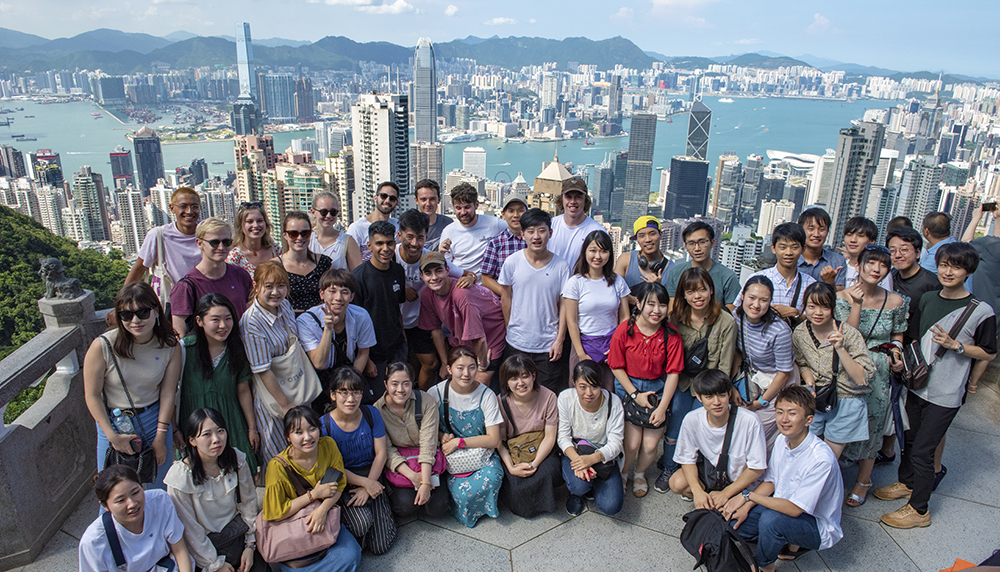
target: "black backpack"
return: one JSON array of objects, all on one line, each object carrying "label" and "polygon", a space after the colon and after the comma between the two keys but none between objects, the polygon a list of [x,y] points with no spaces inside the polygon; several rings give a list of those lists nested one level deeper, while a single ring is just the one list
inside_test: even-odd
[{"label": "black backpack", "polygon": [[755,558],[747,543],[727,522],[721,513],[714,509],[697,509],[684,515],[685,525],[679,538],[684,548],[698,559],[693,569],[704,566],[708,572],[724,571],[754,571]]}]

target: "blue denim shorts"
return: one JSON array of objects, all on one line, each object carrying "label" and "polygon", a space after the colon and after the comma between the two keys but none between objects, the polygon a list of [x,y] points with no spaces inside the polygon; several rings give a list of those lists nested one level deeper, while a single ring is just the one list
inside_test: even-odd
[{"label": "blue denim shorts", "polygon": [[[657,397],[662,400],[665,383],[664,379],[647,379],[637,378],[629,376],[629,379],[640,393],[648,392],[652,392],[656,393]],[[628,394],[620,383],[616,377],[615,382],[615,392],[623,402]]]},{"label": "blue denim shorts", "polygon": [[812,423],[809,428],[812,433],[818,436],[822,436],[831,442],[847,444],[851,442],[868,440],[869,436],[867,405],[866,399],[862,397],[845,398],[839,397],[837,403],[837,407],[826,413],[816,412]]}]

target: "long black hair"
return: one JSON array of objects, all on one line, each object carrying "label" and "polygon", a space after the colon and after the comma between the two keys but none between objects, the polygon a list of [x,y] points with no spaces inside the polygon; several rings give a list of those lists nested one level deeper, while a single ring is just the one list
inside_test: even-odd
[{"label": "long black hair", "polygon": [[[628,320],[628,325],[627,336],[634,336],[634,325],[646,302],[650,297],[654,297],[662,304],[669,305],[670,297],[665,286],[658,282],[643,282],[636,285],[633,289],[632,293],[638,301],[634,307]],[[661,324],[667,336],[671,334],[679,334],[675,327],[669,322],[669,316],[665,316]],[[664,343],[666,345],[666,337]]]},{"label": "long black hair", "polygon": [[[744,285],[742,291],[742,296],[745,297],[746,293],[750,286],[757,284],[764,286],[770,293],[773,300],[774,288],[773,282],[767,277],[763,275],[752,275]],[[762,318],[763,324],[763,331],[765,331],[770,324],[781,319],[780,315],[774,309],[769,301],[768,311]],[[742,320],[745,314],[743,308],[743,301],[741,298],[741,304],[735,311],[738,317]],[[798,280],[802,280],[800,276]]]},{"label": "long black hair", "polygon": [[585,277],[589,276],[589,263],[586,259],[586,253],[591,243],[596,243],[599,248],[609,253],[609,256],[602,269],[603,276],[609,287],[613,287],[618,276],[614,271],[613,245],[610,237],[604,230],[596,230],[589,233],[585,238],[582,245],[579,257],[575,265],[574,274],[582,275]]},{"label": "long black hair", "polygon": [[[228,298],[218,293],[209,293],[200,298],[194,311],[195,316],[202,320],[212,308],[219,306],[225,307],[230,313],[233,319],[233,326],[226,340],[226,352],[228,356],[229,371],[235,377],[240,375],[247,366],[248,361],[243,343],[241,339],[239,323],[240,318],[236,313],[234,306]],[[193,329],[196,339],[195,346],[204,378],[211,378],[215,369],[208,345],[207,336],[203,328],[196,320]]]},{"label": "long black hair", "polygon": [[[223,430],[227,430],[224,418],[218,411],[212,408],[201,408],[191,413],[186,422],[184,429],[184,448],[192,474],[192,480],[195,485],[202,485],[207,477],[197,447],[190,442],[200,435],[205,421],[210,420]],[[227,441],[218,459],[218,464],[223,474],[230,473],[236,474],[238,470],[238,462],[236,451],[232,446],[227,433]]]}]

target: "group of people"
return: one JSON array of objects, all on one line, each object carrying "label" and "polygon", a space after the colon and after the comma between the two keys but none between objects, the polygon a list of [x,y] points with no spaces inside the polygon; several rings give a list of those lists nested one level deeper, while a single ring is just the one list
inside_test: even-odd
[{"label": "group of people", "polygon": [[[286,570],[355,570],[363,549],[379,555],[391,549],[399,520],[450,514],[467,527],[499,514],[500,502],[523,518],[557,511],[558,488],[569,490],[564,510],[578,516],[590,500],[605,515],[619,512],[627,495],[674,491],[701,509],[716,509],[756,546],[758,567],[831,546],[841,538],[840,507],[865,504],[874,466],[900,458],[898,481],[873,490],[875,498],[910,501],[881,520],[897,528],[929,526],[928,500],[947,470],[940,462],[948,426],[997,348],[992,304],[980,304],[965,287],[980,261],[976,245],[951,240],[947,214],[931,213],[920,232],[895,219],[882,246],[874,223],[859,217],[846,222],[843,255],[826,247],[830,215],[814,207],[770,235],[776,264],[741,282],[733,271],[711,260],[716,241],[714,228],[696,221],[682,231],[688,261],[673,263],[662,253],[660,220],[641,216],[632,228],[638,249],[617,257],[606,229],[587,215],[592,200],[581,177],[564,180],[555,218],[513,193],[504,198],[500,217],[480,214],[477,189],[462,183],[449,192],[455,220],[438,213],[442,193],[434,180],[417,182],[417,208],[392,217],[399,200],[398,185],[383,182],[375,192],[373,212],[339,231],[339,199],[328,192],[314,195],[310,212],[289,211],[275,229],[262,203],[242,203],[233,226],[218,218],[200,219],[198,195],[184,187],[170,199],[176,222],[151,230],[109,316],[110,330],[93,342],[84,363],[85,399],[97,426],[99,471],[94,486],[103,511],[80,541],[80,570],[110,570],[124,557],[129,570],[265,570],[268,560]],[[925,385],[903,384],[914,362],[931,365]],[[844,497],[840,470],[857,462],[859,479]],[[268,543],[295,528],[301,533],[286,544]],[[266,489],[258,507],[255,483]]]}]

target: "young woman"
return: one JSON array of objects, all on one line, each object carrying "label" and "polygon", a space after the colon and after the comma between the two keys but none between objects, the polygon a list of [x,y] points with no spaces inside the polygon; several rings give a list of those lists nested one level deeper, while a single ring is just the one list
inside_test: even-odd
[{"label": "young woman", "polygon": [[174,462],[165,479],[168,493],[173,502],[180,520],[184,527],[184,538],[197,567],[204,571],[267,571],[267,565],[256,551],[255,519],[259,510],[253,478],[246,454],[232,446],[228,439],[227,424],[220,412],[211,408],[204,408],[194,411],[184,421],[185,459]]},{"label": "young woman", "polygon": [[[632,494],[642,498],[649,491],[645,471],[653,461],[660,442],[664,436],[670,403],[677,387],[679,373],[684,369],[683,343],[680,334],[667,320],[669,297],[665,287],[659,282],[638,284],[634,289],[637,305],[628,321],[618,326],[612,338],[608,362],[615,377],[615,392],[625,405],[626,412],[630,413],[624,428],[625,452],[622,467],[624,472],[628,472],[633,461],[636,462]],[[623,486],[627,487],[628,477],[624,477]]]},{"label": "young woman", "polygon": [[[127,455],[134,454],[131,441],[140,437],[144,445],[151,445],[158,468],[154,483],[162,488],[162,480],[170,466],[169,455],[172,451],[171,421],[181,368],[181,348],[156,294],[149,285],[138,281],[125,284],[114,300],[114,329],[95,339],[86,354],[83,371],[86,405],[97,426],[97,455],[98,471],[104,467],[109,447]],[[123,417],[131,427],[116,427],[112,422],[115,410],[120,410]]]},{"label": "young woman", "polygon": [[252,475],[256,475],[258,464],[255,451],[259,446],[260,440],[253,411],[253,399],[250,387],[252,375],[238,328],[238,317],[229,300],[221,294],[211,293],[202,297],[195,310],[195,330],[183,339],[184,359],[178,405],[178,416],[184,435],[189,431],[182,426],[196,409],[211,408],[219,413],[226,422],[228,444],[245,454]]},{"label": "young woman", "polygon": [[505,474],[501,491],[507,506],[515,515],[528,518],[555,511],[555,488],[560,482],[560,464],[554,451],[558,429],[557,395],[538,383],[536,366],[532,360],[524,355],[516,354],[504,361],[499,370],[501,384],[500,409],[505,423],[501,426],[499,452],[504,464]]},{"label": "young woman", "polygon": [[896,345],[890,353],[873,352],[871,358],[875,365],[875,372],[869,383],[871,390],[866,396],[868,423],[865,439],[849,444],[842,454],[849,460],[858,460],[859,470],[857,481],[844,503],[850,507],[857,507],[864,503],[871,485],[871,475],[889,416],[891,373],[903,370],[901,348],[904,334],[907,329],[909,299],[879,286],[891,270],[891,256],[887,247],[870,243],[858,256],[859,281],[839,293],[834,312],[835,316],[861,332],[866,346],[870,349],[889,343]]},{"label": "young woman", "polygon": [[386,467],[409,480],[412,487],[388,486],[392,513],[402,519],[413,517],[422,511],[432,517],[441,517],[448,513],[449,497],[446,487],[441,487],[439,476],[443,468],[434,473],[435,465],[440,465],[438,442],[439,417],[437,404],[429,394],[414,388],[415,373],[411,365],[402,361],[387,365],[386,393],[374,404],[381,412],[389,441],[387,448],[388,461]]},{"label": "young woman", "polygon": [[247,271],[252,277],[257,265],[281,255],[283,250],[280,245],[276,243],[272,235],[272,225],[260,202],[246,203],[241,204],[237,210],[233,230],[233,247],[228,256],[227,262],[241,267]]},{"label": "young woman", "polygon": [[[448,356],[448,371],[451,377],[431,388],[430,393],[439,405],[441,450],[446,456],[460,449],[473,448],[496,449],[500,441],[500,426],[503,420],[495,394],[486,386],[476,382],[477,362],[476,354],[468,347],[453,347]],[[457,520],[467,527],[473,527],[481,516],[486,515],[494,518],[499,516],[497,502],[503,478],[503,463],[495,451],[484,466],[470,474],[448,476],[448,486],[452,500],[452,513]]]},{"label": "young woman", "polygon": [[346,269],[350,271],[362,263],[360,249],[353,237],[336,228],[340,211],[339,199],[333,193],[326,191],[320,191],[313,196],[310,212],[316,223],[313,234],[309,241],[309,249],[318,256],[324,255],[330,258],[334,269]]},{"label": "young woman", "polygon": [[315,255],[309,248],[312,227],[309,215],[301,211],[291,211],[285,214],[282,224],[282,233],[286,251],[276,259],[287,272],[289,279],[289,289],[288,298],[297,315],[321,303],[319,285],[320,278],[325,271],[331,268],[332,264],[330,257],[323,255]]},{"label": "young woman", "polygon": [[79,571],[119,571],[112,551],[109,536],[117,537],[129,571],[153,571],[155,566],[161,570],[194,571],[193,564],[183,537],[184,528],[167,493],[160,490],[144,491],[135,470],[123,465],[112,465],[100,472],[94,479],[94,487],[99,503],[106,512],[89,525],[82,537],[79,546]]},{"label": "young woman", "polygon": [[815,435],[823,437],[838,458],[847,443],[864,440],[868,438],[867,407],[864,395],[869,392],[868,381],[876,370],[862,336],[853,326],[842,322],[838,324],[833,317],[837,294],[836,288],[822,281],[808,286],[804,294],[806,320],[794,329],[792,340],[795,358],[803,383],[815,393],[832,382],[834,351],[838,357],[839,364],[836,383],[837,406],[828,412],[816,411],[810,429]]},{"label": "young woman", "polygon": [[[336,443],[332,438],[321,436],[321,422],[315,412],[307,406],[297,406],[287,411],[283,419],[284,434],[289,444],[279,455],[287,465],[276,459],[269,460],[266,476],[266,487],[263,501],[262,518],[267,521],[280,521],[296,514],[315,500],[323,500],[318,508],[314,510],[307,521],[308,530],[313,534],[321,532],[326,523],[327,514],[338,502],[347,484],[346,475],[341,475],[338,482],[320,483],[330,468],[344,472],[343,460]],[[361,548],[342,520],[337,540],[318,561],[299,567],[293,567],[285,563],[280,564],[281,571],[355,571],[360,561]],[[298,494],[289,472],[296,472],[311,488],[302,495]]]},{"label": "young woman", "polygon": [[341,499],[342,520],[361,545],[376,555],[384,554],[389,550],[396,537],[396,526],[381,478],[387,457],[385,427],[380,412],[374,407],[360,404],[367,384],[351,366],[344,366],[333,371],[327,386],[332,408],[321,420],[323,436],[332,437],[344,454],[343,461],[349,489]]},{"label": "young woman", "polygon": [[613,515],[622,509],[624,498],[622,475],[616,460],[622,451],[624,419],[624,413],[621,401],[615,394],[603,389],[600,370],[596,362],[584,359],[575,367],[573,373],[574,387],[560,392],[558,399],[558,446],[563,451],[562,474],[570,494],[566,504],[567,512],[574,516],[579,515],[585,507],[583,496],[592,490],[597,508],[606,515]]},{"label": "young woman", "polygon": [[670,323],[676,327],[682,338],[684,348],[685,366],[678,379],[678,386],[673,395],[670,420],[666,433],[663,456],[664,472],[653,486],[662,494],[669,490],[669,477],[680,467],[672,460],[683,420],[687,413],[699,406],[691,388],[693,379],[702,371],[708,369],[717,369],[727,373],[731,371],[735,342],[735,320],[728,312],[724,312],[721,304],[716,297],[714,282],[709,272],[699,267],[691,267],[680,274],[677,291],[670,317]]},{"label": "young woman", "polygon": [[[602,231],[592,231],[585,239],[572,277],[567,281],[562,290],[563,310],[567,318],[573,351],[570,357],[570,371],[581,360],[590,359],[602,364],[606,362],[612,336],[617,326],[628,318],[629,310],[628,304],[629,290],[624,278],[614,273],[613,248],[609,235]],[[612,385],[611,369],[605,368],[605,384],[610,389]]]},{"label": "young woman", "polygon": [[[240,321],[240,328],[251,370],[254,375],[254,397],[253,404],[257,430],[260,436],[260,450],[264,460],[268,460],[283,450],[286,445],[281,418],[291,407],[311,403],[322,391],[315,373],[304,352],[292,353],[293,347],[299,347],[295,318],[291,305],[286,298],[288,290],[288,275],[277,262],[268,261],[256,267],[254,292],[252,303]],[[284,375],[300,368],[303,373],[293,387],[280,385]],[[278,369],[271,367],[276,361],[279,365]],[[289,397],[297,396],[299,403]]]}]

